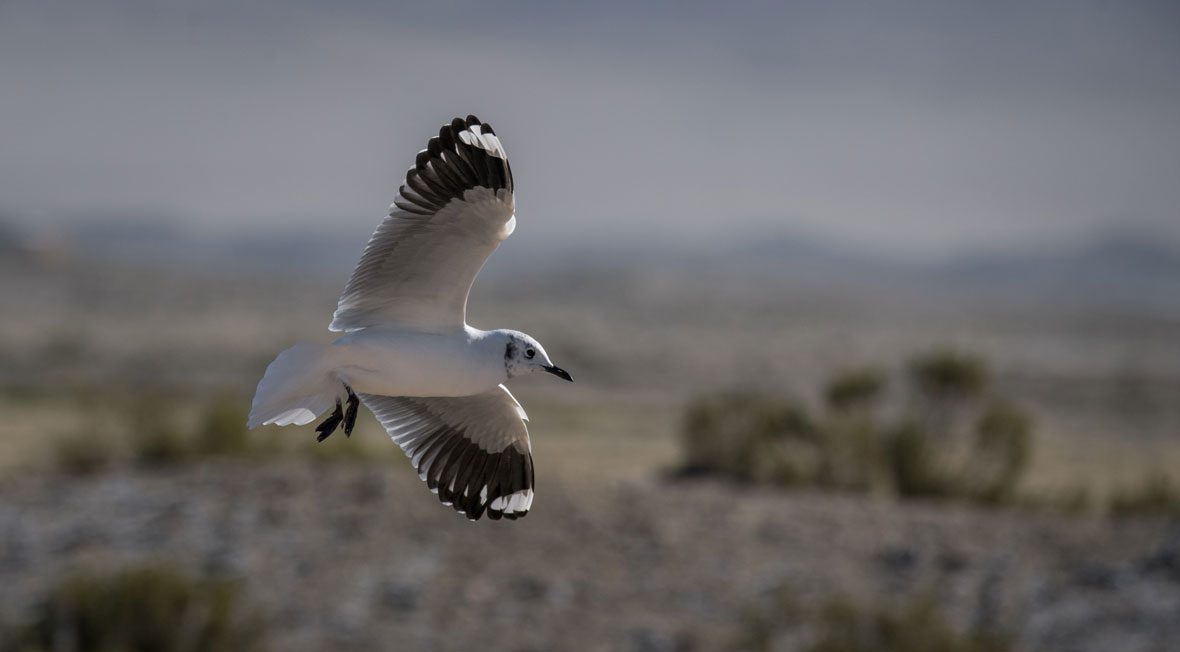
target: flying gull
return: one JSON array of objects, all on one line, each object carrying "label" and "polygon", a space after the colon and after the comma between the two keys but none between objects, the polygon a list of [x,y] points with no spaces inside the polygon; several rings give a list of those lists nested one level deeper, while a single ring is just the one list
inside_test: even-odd
[{"label": "flying gull", "polygon": [[412,461],[419,475],[442,502],[469,518],[516,519],[528,513],[533,501],[533,463],[524,410],[502,383],[508,379],[540,370],[571,381],[570,374],[553,364],[539,341],[515,330],[479,330],[466,324],[466,302],[472,283],[488,257],[515,229],[513,177],[503,146],[490,125],[471,115],[445,125],[418,155],[388,213],[370,239],[338,303],[329,330],[345,333],[330,345],[302,343],[283,351],[268,367],[253,400],[248,425],[305,425],[328,413],[316,429],[321,442],[341,426],[347,437],[354,428],[359,403],[363,402]]}]

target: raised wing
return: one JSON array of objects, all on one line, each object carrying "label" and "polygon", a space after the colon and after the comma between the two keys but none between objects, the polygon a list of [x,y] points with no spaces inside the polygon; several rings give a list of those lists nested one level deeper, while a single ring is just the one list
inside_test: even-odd
[{"label": "raised wing", "polygon": [[445,504],[476,521],[486,512],[490,519],[523,517],[530,509],[533,498],[533,464],[524,411],[504,385],[488,392],[464,397],[394,397],[358,394],[393,439],[411,459],[420,476]]},{"label": "raised wing", "polygon": [[426,332],[444,332],[464,327],[466,302],[472,283],[488,257],[515,227],[512,173],[503,148],[491,126],[470,115],[444,126],[419,154],[386,217],[369,240],[360,261],[342,295],[329,328],[334,331],[350,331],[372,326],[391,325]]}]

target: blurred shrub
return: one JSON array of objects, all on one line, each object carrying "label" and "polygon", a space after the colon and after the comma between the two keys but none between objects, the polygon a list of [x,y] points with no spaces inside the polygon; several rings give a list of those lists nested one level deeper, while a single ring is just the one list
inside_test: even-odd
[{"label": "blurred shrub", "polygon": [[229,395],[214,397],[202,406],[196,416],[195,425],[182,429],[176,402],[159,398],[138,403],[130,410],[128,418],[131,431],[132,458],[141,466],[152,467],[189,463],[211,457],[242,457],[259,453],[258,447],[253,444],[245,424],[248,411],[244,403]]},{"label": "blurred shrub", "polygon": [[364,438],[346,438],[341,431],[321,444],[310,429],[279,434],[276,429],[257,434],[247,429],[248,402],[240,395],[227,393],[214,396],[135,391],[123,387],[102,389],[86,386],[70,390],[85,429],[63,434],[53,440],[52,461],[54,469],[71,474],[95,473],[114,464],[131,464],[144,468],[164,468],[216,459],[272,457],[293,457],[328,463],[386,461],[400,456],[400,450],[382,437],[368,441]]},{"label": "blurred shrub", "polygon": [[147,467],[169,466],[187,460],[191,455],[191,447],[176,421],[175,414],[176,408],[171,400],[160,396],[141,396],[127,404],[124,408],[131,436],[132,456],[137,464]]},{"label": "blurred shrub", "polygon": [[196,453],[206,455],[239,456],[251,454],[252,448],[246,425],[249,406],[232,396],[224,395],[215,398],[206,406],[198,424],[193,445]]},{"label": "blurred shrub", "polygon": [[825,398],[829,408],[836,411],[857,410],[863,410],[871,407],[880,396],[885,385],[884,378],[881,373],[873,369],[863,369],[843,373],[831,380],[825,389]]},{"label": "blurred shrub", "polygon": [[71,434],[58,437],[54,444],[54,460],[57,469],[72,475],[87,475],[95,473],[107,467],[111,461],[111,448],[109,440],[92,431]]},{"label": "blurred shrub", "polygon": [[105,575],[83,573],[67,577],[50,590],[25,623],[14,628],[3,640],[4,650],[14,652],[38,652],[86,650],[105,652],[253,652],[262,651],[265,633],[256,611],[243,604],[236,585],[224,582],[193,579],[180,572],[165,567],[145,566]]},{"label": "blurred shrub", "polygon": [[830,418],[821,424],[819,431],[823,442],[823,466],[815,484],[834,489],[868,491],[880,489],[889,490],[893,485],[885,461],[886,449],[877,424],[865,419],[838,419]]},{"label": "blurred shrub", "polygon": [[1080,515],[1092,513],[1100,506],[1095,499],[1094,493],[1089,486],[1082,485],[1043,491],[1035,496],[1026,495],[1014,497],[1014,503],[1022,507],[1033,509],[1049,509],[1067,514]]},{"label": "blurred shrub", "polygon": [[1032,422],[1030,417],[1016,406],[1008,402],[1000,401],[989,406],[980,417],[976,427],[976,437],[969,467],[970,476],[968,481],[973,483],[971,490],[976,498],[986,502],[1001,502],[1011,498],[1031,458],[1032,446]]},{"label": "blurred shrub", "polygon": [[899,495],[907,497],[945,497],[952,493],[952,483],[947,473],[942,467],[930,438],[926,432],[914,421],[900,424],[888,434],[885,448],[888,467],[894,488]]},{"label": "blurred shrub", "polygon": [[748,394],[711,395],[692,401],[686,409],[681,441],[684,454],[683,474],[716,474],[747,481],[784,485],[803,484],[833,489],[867,491],[882,488],[904,497],[957,498],[996,504],[1013,500],[1032,453],[1032,419],[1010,402],[994,400],[980,411],[974,404],[989,391],[987,366],[978,357],[951,350],[937,350],[916,357],[908,364],[910,396],[901,398],[903,409],[889,419],[883,418],[877,404],[886,389],[886,375],[870,368],[837,374],[822,390],[828,410],[814,419],[795,403],[769,396]]},{"label": "blurred shrub", "polygon": [[1180,516],[1180,488],[1165,472],[1157,471],[1147,475],[1140,486],[1116,492],[1110,499],[1109,512],[1113,515],[1122,517],[1141,516]]},{"label": "blurred shrub", "polygon": [[958,400],[972,398],[981,394],[987,386],[988,376],[986,366],[981,359],[973,355],[949,349],[942,349],[921,355],[912,360],[909,367],[910,376],[919,392],[930,400]]},{"label": "blurred shrub", "polygon": [[843,599],[834,599],[823,608],[817,620],[818,635],[816,642],[807,649],[811,652],[1004,652],[1013,649],[1009,638],[998,633],[980,632],[959,632],[951,625],[933,600],[925,598],[918,598],[898,606],[890,603],[865,606]]},{"label": "blurred shrub", "polygon": [[820,466],[816,429],[806,412],[795,404],[755,394],[736,393],[725,395],[707,395],[692,401],[686,410],[681,439],[684,454],[683,475],[718,474],[742,481],[793,484],[816,475]]},{"label": "blurred shrub", "polygon": [[735,648],[752,652],[765,652],[782,649],[802,649],[811,652],[1006,652],[1013,649],[1010,637],[999,631],[961,631],[952,626],[935,601],[927,597],[912,598],[904,601],[888,600],[866,604],[835,596],[815,605],[799,600],[781,587],[769,593],[760,603],[747,608],[738,633]]},{"label": "blurred shrub", "polygon": [[140,466],[147,468],[172,466],[187,461],[191,459],[191,452],[186,443],[175,431],[165,430],[152,430],[148,431],[138,431],[133,442],[133,454],[135,462]]},{"label": "blurred shrub", "polygon": [[1076,514],[1084,514],[1095,510],[1095,500],[1091,488],[1084,486],[1080,486],[1060,491],[1049,497],[1050,504],[1067,513]]}]

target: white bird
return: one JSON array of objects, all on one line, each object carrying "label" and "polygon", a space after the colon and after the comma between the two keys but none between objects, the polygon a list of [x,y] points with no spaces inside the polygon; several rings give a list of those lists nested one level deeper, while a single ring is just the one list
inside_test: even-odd
[{"label": "white bird", "polygon": [[502,383],[521,374],[544,371],[570,381],[570,374],[553,364],[538,340],[515,330],[479,330],[466,324],[466,303],[470,288],[489,255],[515,230],[513,175],[503,147],[491,126],[471,116],[444,125],[417,157],[387,215],[370,239],[338,303],[329,330],[346,333],[330,345],[302,343],[282,352],[268,367],[253,400],[248,426],[307,424],[334,407],[333,411],[317,428],[320,442],[342,425],[346,435],[351,435],[360,401],[369,408],[442,502],[473,520],[482,517],[516,519],[528,513],[533,501],[533,463],[524,410]]}]

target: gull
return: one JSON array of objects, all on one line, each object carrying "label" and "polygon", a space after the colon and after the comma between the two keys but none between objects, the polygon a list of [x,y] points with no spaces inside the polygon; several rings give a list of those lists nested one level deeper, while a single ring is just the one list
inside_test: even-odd
[{"label": "gull", "polygon": [[540,370],[572,382],[568,372],[553,364],[540,342],[516,329],[479,330],[466,323],[466,305],[471,286],[488,257],[515,229],[513,177],[503,146],[490,125],[471,115],[447,123],[417,156],[387,215],[370,238],[336,308],[328,330],[344,333],[331,344],[300,343],[280,353],[268,366],[253,400],[247,426],[307,424],[332,410],[316,429],[321,442],[339,428],[349,437],[356,423],[359,402],[365,405],[410,459],[422,479],[445,505],[470,518],[517,519],[527,514],[533,502],[534,470],[525,412],[503,383],[508,379]]}]

